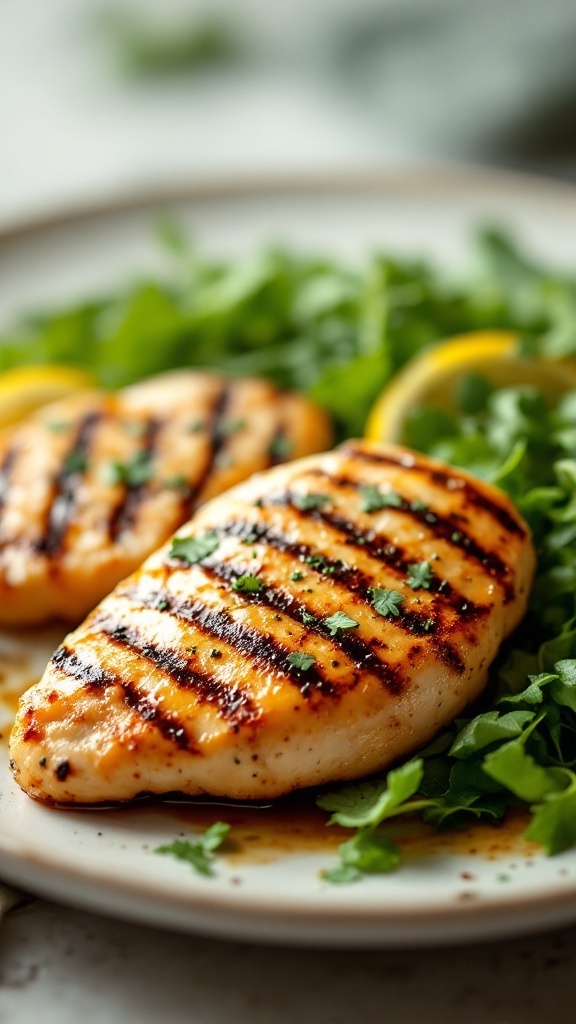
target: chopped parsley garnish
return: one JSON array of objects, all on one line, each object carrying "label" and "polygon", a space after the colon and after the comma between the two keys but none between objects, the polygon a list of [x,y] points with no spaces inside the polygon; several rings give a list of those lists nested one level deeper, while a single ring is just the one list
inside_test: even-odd
[{"label": "chopped parsley garnish", "polygon": [[242,539],[242,543],[246,545],[251,545],[258,541],[259,537],[258,533],[256,529],[251,529],[249,533],[244,537]]},{"label": "chopped parsley garnish", "polygon": [[327,575],[332,575],[336,574],[342,570],[344,566],[341,560],[337,560],[331,563],[323,556],[309,556],[305,559],[305,563],[318,572]]},{"label": "chopped parsley garnish", "polygon": [[221,440],[224,439],[245,428],[247,424],[246,419],[241,419],[225,418],[218,423],[217,428],[217,438]]},{"label": "chopped parsley garnish", "polygon": [[411,511],[418,513],[423,513],[427,511],[429,507],[426,503],[420,500],[412,500],[409,506]]},{"label": "chopped parsley garnish", "polygon": [[231,826],[222,822],[216,822],[193,842],[186,839],[175,839],[172,843],[158,847],[153,851],[158,854],[170,855],[180,860],[186,861],[199,873],[205,876],[211,876],[213,872],[213,862],[215,853],[225,840],[228,835]]},{"label": "chopped parsley garnish", "polygon": [[312,614],[305,610],[302,610],[301,614],[302,622],[306,625],[314,625],[318,623],[318,617]]},{"label": "chopped parsley garnish", "polygon": [[263,583],[259,578],[252,574],[243,574],[235,579],[232,585],[232,589],[238,592],[257,593],[263,590]]},{"label": "chopped parsley garnish", "polygon": [[306,574],[301,571],[297,570],[291,574],[290,579],[293,581],[299,581],[303,579],[305,579]]},{"label": "chopped parsley garnish", "polygon": [[140,450],[125,462],[113,460],[103,465],[100,474],[102,482],[112,485],[122,485],[135,488],[143,486],[150,481],[153,475],[153,465],[150,453],[145,450]]},{"label": "chopped parsley garnish", "polygon": [[399,493],[392,491],[383,492],[377,485],[366,485],[359,488],[360,500],[360,507],[361,511],[368,512],[376,511],[386,507],[401,508],[403,504],[403,499]]},{"label": "chopped parsley garnish", "polygon": [[168,600],[163,598],[164,599],[159,599],[156,605],[157,609],[161,611],[165,611],[168,610],[169,606],[169,602]]},{"label": "chopped parsley garnish", "polygon": [[68,453],[63,464],[63,469],[66,474],[84,473],[87,468],[88,462],[86,453],[80,450],[74,449]]},{"label": "chopped parsley garnish", "polygon": [[137,438],[141,438],[147,433],[148,426],[145,422],[139,421],[127,421],[123,423],[123,429],[127,435]]},{"label": "chopped parsley garnish", "polygon": [[294,443],[292,439],[283,434],[278,434],[272,441],[269,447],[269,454],[274,460],[281,461],[289,458],[292,454],[294,450]]},{"label": "chopped parsley garnish", "polygon": [[451,535],[451,541],[454,543],[459,543],[463,540],[463,536],[461,532],[459,531],[454,531]]},{"label": "chopped parsley garnish", "polygon": [[189,422],[186,428],[189,433],[195,433],[199,432],[203,430],[205,426],[205,422],[201,419],[197,419]]},{"label": "chopped parsley garnish", "polygon": [[220,659],[222,656],[222,651],[218,649],[214,648],[210,651],[210,656],[215,659]]},{"label": "chopped parsley garnish", "polygon": [[71,425],[69,421],[57,420],[49,421],[45,424],[47,429],[54,433],[60,433],[65,431],[70,428]]},{"label": "chopped parsley garnish", "polygon": [[292,667],[302,671],[307,671],[315,664],[316,658],[312,655],[301,652],[294,652],[289,654],[287,660]]},{"label": "chopped parsley garnish", "polygon": [[213,553],[219,545],[219,539],[216,533],[212,532],[207,532],[201,535],[188,537],[174,537],[169,553],[169,557],[178,559],[191,564],[199,563]]},{"label": "chopped parsley garnish", "polygon": [[323,624],[328,627],[331,635],[335,636],[339,630],[346,630],[358,627],[359,623],[343,612],[339,611],[328,617],[322,619]]},{"label": "chopped parsley garnish", "polygon": [[383,588],[370,588],[372,604],[376,611],[381,615],[385,617],[392,615],[399,616],[400,612],[400,607],[404,600],[404,598],[402,594],[394,590]]},{"label": "chopped parsley garnish", "polygon": [[181,490],[188,486],[188,482],[186,476],[179,474],[181,475],[175,475],[166,479],[162,483],[162,487],[167,488],[165,489]]},{"label": "chopped parsley garnish", "polygon": [[406,581],[407,585],[413,589],[429,589],[433,574],[429,562],[425,561],[419,563],[415,563],[408,566],[408,575]]},{"label": "chopped parsley garnish", "polygon": [[295,495],[293,499],[293,504],[298,508],[305,511],[319,508],[321,507],[331,500],[329,495],[311,493],[309,494],[303,494]]}]

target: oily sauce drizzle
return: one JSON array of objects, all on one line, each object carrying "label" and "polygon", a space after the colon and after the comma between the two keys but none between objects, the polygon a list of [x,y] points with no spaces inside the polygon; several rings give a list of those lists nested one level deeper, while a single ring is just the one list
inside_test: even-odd
[{"label": "oily sauce drizzle", "polygon": [[[261,807],[196,802],[163,806],[163,814],[185,833],[189,829],[201,831],[218,821],[225,821],[231,825],[230,837],[223,853],[232,866],[267,864],[283,857],[316,853],[335,854],[339,845],[352,837],[355,831],[336,826],[328,826],[329,815],[316,806],[314,796],[307,793],[278,800],[269,806]],[[400,846],[404,858],[446,856],[477,856],[490,861],[512,856],[530,858],[541,852],[539,846],[524,839],[523,834],[530,820],[529,812],[511,811],[501,824],[472,822],[468,827],[438,832],[420,820],[407,818],[387,824],[386,833]]]}]

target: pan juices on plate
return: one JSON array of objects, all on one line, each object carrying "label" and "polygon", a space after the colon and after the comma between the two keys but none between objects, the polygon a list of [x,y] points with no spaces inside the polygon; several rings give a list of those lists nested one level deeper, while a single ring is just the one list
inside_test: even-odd
[{"label": "pan juices on plate", "polygon": [[424,744],[480,694],[499,646],[523,616],[536,562],[528,528],[505,494],[463,472],[399,447],[352,441],[329,453],[311,456],[259,474],[206,504],[136,572],[120,583],[56,651],[42,680],[24,695],[10,742],[15,779],[30,796],[47,802],[88,803],[130,800],[142,793],[208,794],[234,799],[270,799],[303,787],[356,778],[381,769]]}]

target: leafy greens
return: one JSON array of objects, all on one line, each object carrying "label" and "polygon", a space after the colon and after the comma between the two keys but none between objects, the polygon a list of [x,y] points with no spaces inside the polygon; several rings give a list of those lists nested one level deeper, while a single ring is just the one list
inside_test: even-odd
[{"label": "leafy greens", "polygon": [[261,374],[285,386],[307,391],[334,415],[342,436],[361,433],[369,407],[396,370],[423,348],[453,334],[496,326],[520,331],[527,349],[555,357],[576,351],[576,280],[531,266],[500,233],[484,231],[479,240],[476,272],[472,279],[456,283],[436,268],[423,263],[376,254],[357,267],[348,267],[334,260],[296,254],[284,249],[272,249],[240,263],[205,258],[196,252],[173,224],[163,223],[160,234],[170,256],[164,275],[142,277],[107,294],[53,311],[27,315],[0,336],[0,371],[21,364],[70,363],[89,367],[104,386],[116,387],[177,366],[216,367],[230,374]]},{"label": "leafy greens", "polygon": [[[533,816],[525,835],[553,855],[576,843],[576,393],[569,393],[551,406],[536,388],[523,386],[496,390],[476,383],[473,403],[468,388],[462,395],[467,407],[452,415],[443,410],[436,422],[437,430],[424,432],[418,443],[422,449],[498,484],[511,496],[531,526],[538,555],[538,567],[528,613],[493,668],[491,689],[483,701],[485,709],[470,718],[457,721],[421,753],[422,778],[403,812],[421,810],[424,820],[438,827],[463,825],[472,819],[500,819],[510,807],[526,806]],[[349,787],[346,817],[340,812],[339,824],[364,829],[365,789]],[[326,873],[327,881],[354,880],[366,870],[357,862],[353,873],[341,847],[340,867]],[[430,422],[437,410],[415,410],[411,424]],[[368,784],[386,793],[387,778]],[[331,809],[332,794],[321,797],[320,806]],[[430,802],[422,807],[421,797]]]}]

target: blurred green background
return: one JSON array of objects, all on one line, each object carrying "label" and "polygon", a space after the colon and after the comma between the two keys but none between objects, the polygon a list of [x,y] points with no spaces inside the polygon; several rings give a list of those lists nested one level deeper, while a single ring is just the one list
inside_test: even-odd
[{"label": "blurred green background", "polygon": [[0,53],[0,218],[5,222],[31,210],[114,191],[206,177],[335,170],[341,171],[448,160],[472,161],[524,168],[572,178],[576,173],[576,5],[573,0],[361,0],[293,0],[288,5],[261,0],[113,0],[4,0]]}]

